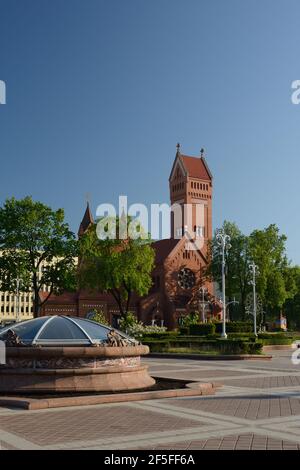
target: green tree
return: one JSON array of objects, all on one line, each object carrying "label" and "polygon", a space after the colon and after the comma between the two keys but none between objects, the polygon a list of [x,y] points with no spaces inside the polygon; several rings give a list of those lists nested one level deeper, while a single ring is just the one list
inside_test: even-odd
[{"label": "green tree", "polygon": [[286,253],[286,236],[280,233],[279,228],[273,224],[262,230],[256,230],[251,233],[249,237],[249,244],[251,257],[259,268],[259,274],[257,280],[257,291],[261,298],[264,306],[270,316],[277,316],[283,305],[287,299],[295,295],[295,287],[289,284],[287,276],[289,272],[290,264],[288,261]]},{"label": "green tree", "polygon": [[283,310],[286,315],[289,328],[300,328],[300,266],[294,266],[287,269],[285,275],[285,280],[286,288],[290,294],[283,307]]},{"label": "green tree", "polygon": [[[75,269],[76,243],[75,237],[64,220],[64,211],[60,209],[55,211],[40,202],[34,202],[30,196],[20,200],[14,198],[8,199],[0,209],[0,290],[14,293],[19,282],[20,292],[33,292],[34,317],[38,316],[41,307],[48,299],[52,293],[59,294],[66,289],[72,290],[75,286],[76,276]],[[39,295],[46,285],[49,289],[47,296],[42,300]]]},{"label": "green tree", "polygon": [[300,293],[300,266],[294,265],[296,266],[293,266],[289,265],[288,267],[283,270],[283,275],[285,283],[285,288],[288,294],[288,299],[293,299],[297,293]]},{"label": "green tree", "polygon": [[[226,293],[229,302],[234,296],[239,302],[239,313],[245,319],[245,310],[246,298],[252,288],[249,283],[250,279],[249,264],[252,259],[260,269],[256,280],[257,292],[261,299],[269,317],[276,317],[288,299],[292,299],[297,294],[297,283],[295,270],[288,261],[286,254],[286,236],[280,233],[279,228],[273,224],[262,230],[254,230],[249,236],[245,236],[234,223],[225,221],[222,228],[231,238],[231,247],[226,254]],[[221,259],[220,250],[216,238],[217,230],[210,245],[211,262],[208,272],[213,279],[221,285]],[[231,312],[238,309],[231,307]]]},{"label": "green tree", "polygon": [[[222,227],[225,233],[229,235],[231,239],[230,243],[232,247],[226,253],[226,295],[229,301],[235,298],[239,301],[239,307],[231,306],[229,307],[230,311],[234,311],[238,310],[239,315],[245,316],[245,309],[246,297],[250,290],[249,283],[249,271],[248,266],[250,258],[248,237],[242,234],[242,233],[236,224],[225,220]],[[208,271],[209,276],[221,286],[221,252],[216,237],[218,230],[216,230],[210,245],[210,263]]]},{"label": "green tree", "polygon": [[[80,259],[79,280],[82,287],[109,293],[113,296],[119,308],[120,313],[122,317],[126,317],[128,313],[130,304],[133,294],[140,296],[146,295],[151,287],[152,283],[151,273],[154,265],[154,251],[150,244],[150,240],[143,238],[141,229],[141,237],[124,239],[114,238],[98,239],[96,225],[92,225],[80,240]],[[119,234],[119,218],[114,222],[116,225],[116,233]],[[132,219],[127,218],[128,229]]]}]

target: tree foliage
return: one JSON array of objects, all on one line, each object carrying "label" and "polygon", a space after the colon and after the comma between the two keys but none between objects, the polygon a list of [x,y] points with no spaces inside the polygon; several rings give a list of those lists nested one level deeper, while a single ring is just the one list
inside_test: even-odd
[{"label": "tree foliage", "polygon": [[279,233],[279,228],[273,224],[263,230],[256,230],[251,233],[249,237],[249,241],[251,257],[259,269],[259,274],[257,280],[257,290],[262,299],[265,306],[271,308],[281,307],[289,296],[288,290],[286,288],[284,278],[285,272],[289,265],[286,254],[286,236]]},{"label": "tree foliage", "polygon": [[[249,271],[248,267],[250,259],[249,246],[249,240],[240,230],[236,224],[231,222],[225,221],[222,227],[225,233],[229,235],[231,239],[231,246],[230,250],[226,251],[226,294],[229,300],[232,300],[235,296],[240,303],[240,310],[244,315],[247,295],[250,291],[249,282]],[[216,230],[212,241],[210,245],[210,263],[208,271],[209,276],[221,286],[221,252],[216,237],[219,230]],[[234,306],[229,310],[237,310]]]},{"label": "tree foliage", "polygon": [[300,328],[300,266],[294,266],[286,269],[285,281],[290,293],[289,297],[284,305],[284,313],[286,314],[289,327]]},{"label": "tree foliage", "polygon": [[[126,316],[129,310],[130,302],[134,294],[142,296],[147,294],[152,284],[151,274],[154,263],[154,251],[150,244],[149,240],[142,238],[128,238],[125,240],[117,238],[113,239],[99,239],[97,235],[96,226],[91,226],[80,240],[80,259],[79,280],[82,287],[109,293],[113,296],[118,305],[121,316]],[[119,221],[117,218],[116,224],[118,229]],[[128,218],[128,226],[132,220]]]},{"label": "tree foliage", "polygon": [[[257,292],[262,300],[264,309],[270,317],[277,316],[288,300],[293,299],[299,290],[298,278],[299,268],[291,266],[286,254],[286,236],[280,233],[279,228],[273,224],[262,230],[255,230],[248,236],[244,235],[234,223],[225,221],[222,228],[231,238],[231,247],[226,254],[226,293],[229,301],[236,297],[240,303],[239,310],[241,318],[245,318],[245,305],[247,296],[252,290],[250,283],[251,278],[249,264],[253,260],[258,267],[258,273],[256,281]],[[220,250],[216,238],[217,230],[211,244],[210,250],[211,260],[209,270],[210,276],[221,285],[221,263]]]},{"label": "tree foliage", "polygon": [[[52,293],[59,294],[66,289],[74,289],[76,280],[75,269],[76,243],[75,237],[64,220],[64,211],[60,209],[55,211],[40,202],[33,201],[31,197],[25,197],[24,199],[18,200],[14,198],[8,199],[0,209],[0,290],[15,293],[18,282],[20,292],[34,292],[34,317],[38,316],[40,308],[48,299]],[[49,290],[46,298],[40,299],[40,293],[46,286]]]}]

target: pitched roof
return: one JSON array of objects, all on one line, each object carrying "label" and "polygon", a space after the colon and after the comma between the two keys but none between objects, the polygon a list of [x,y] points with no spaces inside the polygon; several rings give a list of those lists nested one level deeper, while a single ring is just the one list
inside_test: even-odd
[{"label": "pitched roof", "polygon": [[170,182],[174,173],[175,168],[179,165],[184,173],[184,174],[189,176],[193,178],[196,178],[204,180],[212,181],[213,177],[210,171],[207,163],[204,157],[202,151],[200,156],[195,157],[182,154],[179,147],[177,150],[176,154],[169,179]]},{"label": "pitched roof", "polygon": [[169,238],[171,239],[167,239],[159,240],[153,243],[152,246],[155,251],[155,264],[158,264],[163,262],[175,247],[180,241],[180,239]]},{"label": "pitched roof", "polygon": [[85,232],[91,224],[94,224],[94,219],[90,209],[89,203],[87,203],[87,206],[82,220],[78,231],[78,237],[79,237],[85,233]]},{"label": "pitched roof", "polygon": [[[190,243],[195,244],[195,242],[191,237],[186,238],[184,235],[182,238],[178,239],[172,238],[155,241],[152,245],[152,247],[155,251],[155,265],[163,263],[173,250],[180,242],[185,243],[188,239]],[[203,253],[201,249],[200,249],[195,245],[195,253],[199,255],[205,263],[207,260]]]},{"label": "pitched roof", "polygon": [[212,176],[209,169],[204,157],[193,157],[185,155],[179,154],[179,158],[180,158],[187,172],[190,177],[197,178],[210,181],[212,178]]}]

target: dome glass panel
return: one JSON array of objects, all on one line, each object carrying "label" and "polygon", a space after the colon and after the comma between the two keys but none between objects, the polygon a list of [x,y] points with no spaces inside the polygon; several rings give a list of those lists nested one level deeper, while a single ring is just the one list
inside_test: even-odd
[{"label": "dome glass panel", "polygon": [[[0,341],[6,332],[10,330],[14,331],[25,345],[61,346],[68,345],[88,346],[94,344],[98,344],[105,343],[107,339],[107,335],[113,328],[99,324],[93,321],[78,317],[58,316],[48,316],[25,321],[5,327],[4,329],[0,330]],[[122,337],[127,338],[134,344],[135,340],[130,338],[122,332],[118,332]]]},{"label": "dome glass panel", "polygon": [[90,338],[95,339],[102,340],[106,340],[107,336],[107,335],[111,329],[111,328],[105,326],[98,323],[94,322],[93,321],[79,318],[73,318],[74,322],[86,331]]},{"label": "dome glass panel", "polygon": [[35,337],[47,320],[49,318],[47,317],[40,318],[29,320],[24,321],[17,324],[10,325],[0,330],[0,337],[9,330],[13,330],[22,340],[24,342],[31,342]]},{"label": "dome glass panel", "polygon": [[55,317],[49,321],[45,326],[43,330],[41,330],[37,336],[36,341],[43,340],[61,340],[65,339],[69,340],[78,339],[86,340],[87,336],[84,333],[76,324],[64,317]]}]

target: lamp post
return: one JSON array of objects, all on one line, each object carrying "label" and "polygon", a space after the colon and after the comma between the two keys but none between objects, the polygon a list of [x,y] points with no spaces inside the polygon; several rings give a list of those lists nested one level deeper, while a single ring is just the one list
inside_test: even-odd
[{"label": "lamp post", "polygon": [[205,302],[205,298],[204,298],[208,291],[205,287],[201,287],[199,290],[199,293],[202,297],[202,323],[205,323],[205,309],[206,305]]},{"label": "lamp post", "polygon": [[[226,304],[226,312],[230,304],[231,305],[238,305],[239,303],[240,302],[236,300],[234,296],[234,299]],[[228,316],[229,318],[229,314],[228,312]]]},{"label": "lamp post", "polygon": [[[239,301],[235,300],[235,297],[234,300],[231,301],[225,304],[225,311],[227,315],[227,312],[229,305],[238,305],[239,303]],[[221,298],[217,300],[221,303],[223,309],[224,308],[223,305],[223,299]],[[228,316],[229,318],[229,315]]]},{"label": "lamp post", "polygon": [[225,264],[226,266],[225,257],[225,251],[230,249],[231,248],[230,241],[231,240],[230,236],[225,233],[223,229],[222,229],[217,233],[216,238],[217,242],[221,249],[222,261],[222,297],[223,311],[222,332],[221,336],[226,339],[227,338],[226,329],[226,301],[225,280]]},{"label": "lamp post", "polygon": [[20,311],[19,313],[20,307],[20,280],[19,275],[16,279],[16,294],[15,298],[16,312],[16,322],[18,323],[20,320]]},{"label": "lamp post", "polygon": [[256,289],[256,279],[258,272],[258,266],[253,262],[249,264],[250,273],[252,276],[252,280],[251,278],[250,283],[253,287],[253,309],[254,329],[254,335],[257,336],[257,327],[256,323],[257,317],[257,308]]}]

